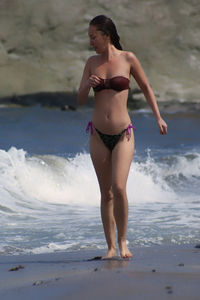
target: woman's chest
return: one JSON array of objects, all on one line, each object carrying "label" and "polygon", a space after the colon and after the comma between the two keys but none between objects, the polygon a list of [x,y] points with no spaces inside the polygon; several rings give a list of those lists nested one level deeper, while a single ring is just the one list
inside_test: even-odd
[{"label": "woman's chest", "polygon": [[115,60],[111,61],[105,62],[100,62],[94,65],[91,73],[102,78],[111,78],[115,76],[124,76],[129,77],[130,71],[130,64],[127,62],[123,60]]}]

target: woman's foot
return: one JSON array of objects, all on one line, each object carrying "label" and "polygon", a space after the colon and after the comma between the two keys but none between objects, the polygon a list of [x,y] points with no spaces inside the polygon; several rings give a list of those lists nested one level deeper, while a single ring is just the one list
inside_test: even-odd
[{"label": "woman's foot", "polygon": [[117,256],[117,253],[115,248],[113,249],[109,249],[106,255],[101,258],[104,260],[109,259],[113,259],[112,258]]},{"label": "woman's foot", "polygon": [[131,258],[133,256],[131,252],[129,250],[127,246],[126,241],[121,241],[120,243],[119,241],[119,246],[121,258]]}]

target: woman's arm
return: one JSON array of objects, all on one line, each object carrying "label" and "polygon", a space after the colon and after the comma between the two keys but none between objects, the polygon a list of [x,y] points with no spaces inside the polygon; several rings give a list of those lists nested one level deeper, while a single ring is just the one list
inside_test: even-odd
[{"label": "woman's arm", "polygon": [[90,72],[90,57],[86,63],[83,73],[78,92],[77,101],[79,105],[82,105],[86,103],[91,86],[89,82]]},{"label": "woman's arm", "polygon": [[91,75],[91,66],[94,62],[95,57],[90,57],[87,62],[84,69],[80,85],[77,98],[79,106],[80,105],[82,105],[86,103],[91,86],[92,88],[96,87],[101,81],[100,77],[99,77],[95,75]]},{"label": "woman's arm", "polygon": [[159,129],[161,134],[166,134],[167,132],[167,125],[161,116],[159,110],[155,96],[151,87],[147,80],[147,79],[138,59],[136,57],[133,53],[129,52],[128,53],[128,58],[131,66],[130,71],[133,76],[144,94],[145,97],[154,114],[156,118]]}]

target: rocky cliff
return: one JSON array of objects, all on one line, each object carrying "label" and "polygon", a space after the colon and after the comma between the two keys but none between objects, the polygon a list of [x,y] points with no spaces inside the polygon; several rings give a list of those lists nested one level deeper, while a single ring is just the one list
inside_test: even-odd
[{"label": "rocky cliff", "polygon": [[101,13],[111,16],[116,23],[124,48],[135,52],[139,58],[154,89],[160,95],[160,99],[198,100],[200,91],[199,85],[200,63],[199,13],[200,9],[199,1],[175,1],[153,0],[149,1],[137,0],[118,0],[114,1],[100,0],[6,0],[0,0],[0,97],[41,92],[59,92],[63,91],[72,92],[77,91],[85,60],[94,53],[90,48],[87,34],[88,22],[94,16]]}]

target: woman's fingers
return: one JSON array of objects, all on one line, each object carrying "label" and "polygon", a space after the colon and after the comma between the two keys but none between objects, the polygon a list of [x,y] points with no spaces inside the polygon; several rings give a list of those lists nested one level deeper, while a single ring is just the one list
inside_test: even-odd
[{"label": "woman's fingers", "polygon": [[101,80],[98,76],[94,75],[91,75],[89,78],[89,83],[91,87],[96,87],[99,83],[100,85]]},{"label": "woman's fingers", "polygon": [[162,119],[161,118],[158,122],[158,125],[160,129],[160,133],[163,135],[167,134],[167,126],[166,122]]},{"label": "woman's fingers", "polygon": [[163,135],[167,134],[167,128],[164,126],[162,126],[160,130],[160,133]]}]

